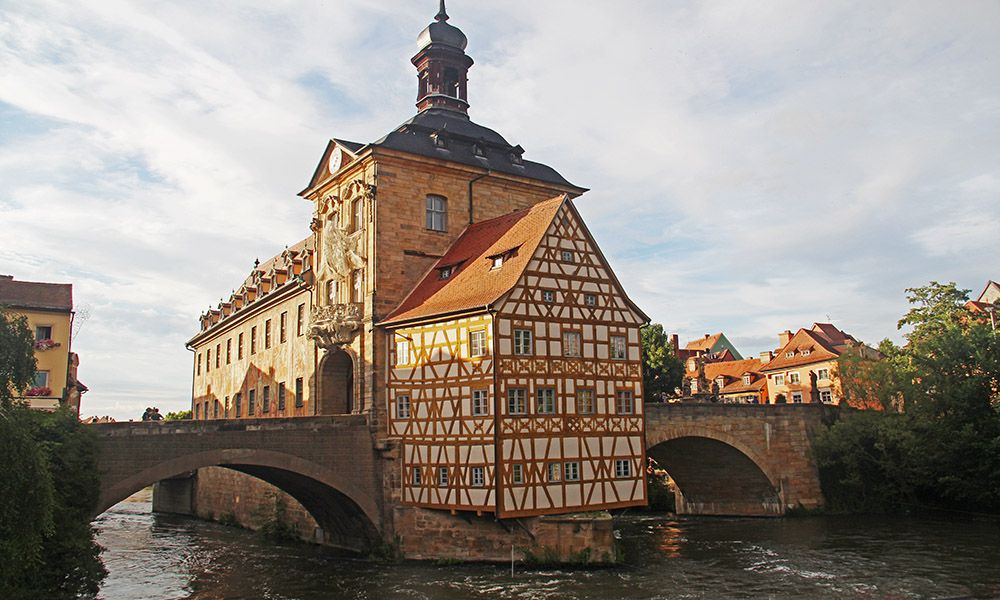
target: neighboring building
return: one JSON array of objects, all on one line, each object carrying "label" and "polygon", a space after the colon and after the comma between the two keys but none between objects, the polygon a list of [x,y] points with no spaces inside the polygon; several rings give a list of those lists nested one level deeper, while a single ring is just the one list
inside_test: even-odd
[{"label": "neighboring building", "polygon": [[990,279],[984,289],[975,300],[971,300],[966,303],[966,308],[973,312],[980,313],[989,313],[995,310],[1000,303],[1000,284]]},{"label": "neighboring building", "polygon": [[642,387],[639,327],[649,319],[629,300],[569,198],[562,196],[507,215],[470,225],[396,310],[380,324],[394,334],[389,390],[389,435],[402,441],[403,503],[427,507],[494,512],[501,518],[645,504],[644,477]]},{"label": "neighboring building", "polygon": [[695,358],[696,368],[686,372],[684,380],[685,392],[693,398],[718,400],[729,403],[763,404],[768,402],[767,377],[761,372],[762,362],[758,359],[732,360],[704,363]]},{"label": "neighboring building", "polygon": [[727,360],[743,360],[742,356],[722,332],[712,335],[706,334],[701,338],[688,342],[682,353],[678,353],[678,357],[684,360],[693,355],[716,355],[721,356],[725,355],[727,351],[731,357]]},{"label": "neighboring building", "polygon": [[6,306],[13,314],[26,316],[28,325],[34,336],[34,352],[37,364],[36,378],[23,399],[32,409],[55,410],[63,403],[79,413],[80,396],[88,389],[76,379],[79,362],[77,355],[71,350],[73,317],[72,284],[15,281],[11,275],[0,275],[0,306]]},{"label": "neighboring building", "polygon": [[587,190],[570,183],[550,167],[524,159],[524,150],[468,117],[466,37],[447,20],[443,9],[421,34],[413,61],[418,77],[418,114],[376,141],[366,144],[331,138],[302,196],[314,205],[309,237],[255,268],[229,299],[201,316],[201,329],[187,344],[193,352],[193,416],[197,419],[359,414],[369,417],[376,447],[386,448],[388,477],[406,505],[491,512],[504,517],[645,504],[642,403],[638,327],[647,318],[628,300],[570,200]]},{"label": "neighboring building", "polygon": [[844,352],[855,351],[867,358],[878,358],[878,352],[828,323],[815,323],[811,329],[800,328],[794,335],[788,330],[779,334],[779,347],[770,360],[760,368],[767,378],[768,402],[773,403],[783,402],[792,403],[813,403],[817,402],[840,404],[842,394],[837,374],[837,360]]}]

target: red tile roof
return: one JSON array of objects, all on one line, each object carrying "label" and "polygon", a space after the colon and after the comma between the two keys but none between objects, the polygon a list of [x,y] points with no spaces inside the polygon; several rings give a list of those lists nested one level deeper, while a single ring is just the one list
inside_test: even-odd
[{"label": "red tile roof", "polygon": [[[564,195],[537,204],[531,207],[489,220],[469,225],[446,253],[432,268],[395,310],[384,319],[381,324],[397,323],[410,320],[483,308],[495,302],[516,284],[559,209],[568,198]],[[493,269],[491,257],[510,252],[500,268]],[[454,267],[454,273],[447,279],[441,279],[440,270],[445,267]]]},{"label": "red tile roof", "polygon": [[72,295],[72,284],[66,284],[20,281],[15,281],[12,276],[0,276],[0,304],[15,308],[72,311],[73,306]]},{"label": "red tile roof", "polygon": [[688,350],[693,350],[710,351],[723,335],[721,332],[713,335],[706,335],[705,337],[688,342],[685,349]]},{"label": "red tile roof", "polygon": [[[857,340],[831,324],[825,323],[815,323],[812,329],[801,329],[781,348],[776,351],[774,358],[761,369],[767,371],[777,370],[836,359],[849,347],[858,344]],[[802,355],[802,350],[809,350],[809,355]],[[786,355],[792,353],[791,358]]]},{"label": "red tile roof", "polygon": [[[729,394],[743,392],[756,392],[761,390],[766,383],[766,378],[761,373],[762,362],[758,359],[745,359],[704,364],[705,379],[712,383],[721,375],[724,379],[724,384],[719,394]],[[751,374],[751,385],[743,385],[743,375],[747,373]],[[689,379],[698,376],[696,371],[689,371],[686,375]]]}]

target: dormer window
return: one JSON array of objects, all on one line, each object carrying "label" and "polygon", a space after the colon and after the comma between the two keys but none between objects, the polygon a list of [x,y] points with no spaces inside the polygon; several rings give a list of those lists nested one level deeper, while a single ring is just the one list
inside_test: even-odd
[{"label": "dormer window", "polygon": [[752,376],[749,374],[745,374],[743,377],[743,383],[746,387],[747,386],[751,385]]},{"label": "dormer window", "polygon": [[786,352],[786,358],[792,358],[795,356],[795,352],[793,351],[788,351],[790,352]]},{"label": "dormer window", "polygon": [[485,148],[482,142],[478,142],[473,145],[472,151],[473,149],[473,154],[477,157],[485,157]]},{"label": "dormer window", "polygon": [[443,131],[436,131],[430,136],[436,148],[447,149],[448,145],[448,141],[447,134]]},{"label": "dormer window", "polygon": [[444,280],[449,279],[452,275],[454,271],[454,266],[447,266],[439,268],[439,279]]},{"label": "dormer window", "polygon": [[518,246],[504,252],[487,257],[491,262],[491,270],[495,270],[501,268],[504,262],[517,254]]},{"label": "dormer window", "polygon": [[715,382],[719,389],[722,389],[725,385],[725,381],[723,376],[720,376],[716,378]]},{"label": "dormer window", "polygon": [[801,351],[801,355],[804,356],[809,356],[811,352],[811,350],[807,349],[805,349]]},{"label": "dormer window", "polygon": [[522,157],[524,150],[519,144],[511,149],[510,154],[510,159],[513,165],[523,165],[523,159]]},{"label": "dormer window", "polygon": [[491,269],[498,269],[503,266],[504,258],[503,254],[492,258],[492,264]]}]

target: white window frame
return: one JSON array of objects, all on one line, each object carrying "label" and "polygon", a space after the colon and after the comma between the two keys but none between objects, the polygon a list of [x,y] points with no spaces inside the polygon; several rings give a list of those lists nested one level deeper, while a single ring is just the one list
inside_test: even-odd
[{"label": "white window frame", "polygon": [[565,263],[575,263],[575,256],[573,250],[561,250],[560,255],[561,261]]},{"label": "white window frame", "polygon": [[472,466],[471,469],[471,475],[470,480],[471,486],[476,487],[485,487],[485,471],[484,467],[480,466]]},{"label": "white window frame", "polygon": [[479,330],[474,330],[469,332],[468,345],[469,343],[469,356],[473,358],[483,357],[487,355],[487,344],[486,331],[484,328]]},{"label": "white window frame", "polygon": [[411,479],[412,485],[418,486],[422,484],[422,474],[420,466],[413,466],[411,472]]},{"label": "white window frame", "polygon": [[511,476],[511,481],[513,485],[522,485],[525,483],[524,470],[524,465],[519,463],[512,465]]},{"label": "white window frame", "polygon": [[555,302],[555,292],[552,290],[542,290],[542,297],[543,301],[547,303],[551,303]]},{"label": "white window frame", "polygon": [[591,388],[580,388],[576,390],[576,414],[585,415],[595,414],[595,390]]},{"label": "white window frame", "polygon": [[632,461],[629,459],[615,459],[615,478],[632,478]]},{"label": "white window frame", "polygon": [[[35,374],[34,383],[34,387],[49,387],[50,377],[50,370],[37,370]],[[41,377],[41,384],[39,382]]]},{"label": "white window frame", "polygon": [[582,345],[583,345],[581,332],[575,331],[564,331],[562,334],[562,353],[563,357],[574,358],[582,357]]},{"label": "white window frame", "polygon": [[439,466],[437,472],[438,476],[437,479],[438,487],[449,487],[449,470],[447,466]]},{"label": "white window frame", "polygon": [[749,386],[751,384],[752,380],[752,376],[748,374],[747,374],[743,376],[743,383],[745,386]]},{"label": "white window frame", "polygon": [[580,481],[580,463],[577,461],[566,461],[563,466],[564,467],[563,472],[564,481]]},{"label": "white window frame", "polygon": [[412,410],[411,402],[411,398],[409,394],[401,394],[396,396],[395,400],[396,408],[396,419],[410,419]]},{"label": "white window frame", "polygon": [[403,338],[405,339],[397,339],[396,344],[396,366],[410,365],[411,363],[410,340]]},{"label": "white window frame", "polygon": [[426,196],[425,205],[425,229],[438,232],[447,232],[447,198],[439,195],[431,194]]},{"label": "white window frame", "polygon": [[800,373],[796,372],[791,372],[788,376],[788,380],[790,384],[799,384],[801,381]]},{"label": "white window frame", "polygon": [[536,410],[538,414],[545,414],[549,415],[557,413],[556,412],[555,389],[550,387],[536,389]]},{"label": "white window frame", "polygon": [[472,416],[484,416],[489,415],[488,393],[488,389],[472,389]]},{"label": "white window frame", "polygon": [[584,296],[584,303],[586,306],[593,307],[597,305],[597,298],[596,294],[586,293]]},{"label": "white window frame", "polygon": [[507,415],[527,415],[527,390],[524,388],[509,388],[507,391]]},{"label": "white window frame", "polygon": [[631,415],[635,413],[634,395],[632,390],[617,390],[616,395],[616,408],[617,414],[624,415]]},{"label": "white window frame", "polygon": [[833,399],[832,390],[827,388],[819,390],[819,397],[821,402],[826,403],[832,403]]},{"label": "white window frame", "polygon": [[777,386],[785,385],[785,375],[783,374],[775,374],[774,377],[774,384]]},{"label": "white window frame", "polygon": [[613,360],[627,360],[627,351],[628,347],[627,342],[627,337],[620,335],[612,335],[610,338],[610,358]]},{"label": "white window frame", "polygon": [[803,403],[803,396],[802,392],[798,391],[794,391],[790,393],[791,403]]},{"label": "white window frame", "polygon": [[817,370],[816,375],[817,373],[817,380],[829,380],[829,368],[822,368]]},{"label": "white window frame", "polygon": [[558,462],[551,462],[547,464],[546,474],[547,481],[553,483],[562,481],[562,464]]},{"label": "white window frame", "polygon": [[513,349],[515,355],[524,356],[529,356],[533,354],[533,340],[532,331],[529,329],[518,328],[513,330]]}]

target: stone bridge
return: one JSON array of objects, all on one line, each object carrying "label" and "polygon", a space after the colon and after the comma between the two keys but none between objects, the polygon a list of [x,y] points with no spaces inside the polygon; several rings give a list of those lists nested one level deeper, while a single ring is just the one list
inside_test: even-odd
[{"label": "stone bridge", "polygon": [[836,418],[839,407],[817,404],[748,405],[694,403],[645,405],[647,455],[655,460],[673,479],[679,492],[676,496],[678,514],[778,516],[795,507],[816,508],[824,504],[817,469],[811,453],[812,436],[817,429]]},{"label": "stone bridge", "polygon": [[240,471],[268,482],[292,496],[313,516],[326,541],[349,547],[364,545],[379,539],[382,528],[382,487],[371,433],[363,415],[294,418],[155,422],[128,422],[91,425],[98,435],[98,461],[102,484],[97,515],[136,492],[154,483],[189,474],[203,467],[218,466]]}]

